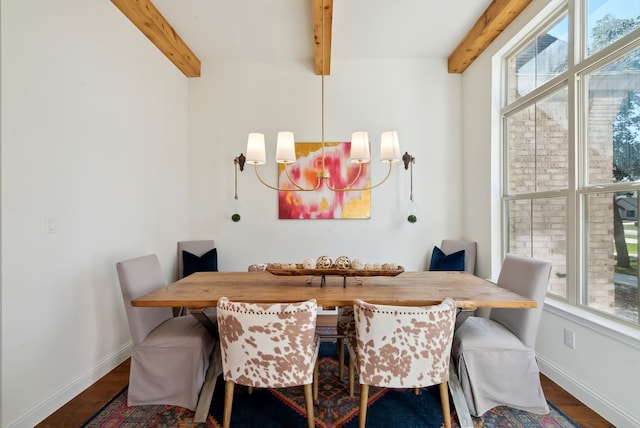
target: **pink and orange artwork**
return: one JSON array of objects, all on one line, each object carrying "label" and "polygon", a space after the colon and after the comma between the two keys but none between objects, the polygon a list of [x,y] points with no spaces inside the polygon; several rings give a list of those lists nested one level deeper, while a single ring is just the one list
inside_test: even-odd
[{"label": "pink and orange artwork", "polygon": [[[304,191],[295,191],[296,187],[288,178],[283,164],[278,165],[278,181],[280,189],[292,189],[278,191],[279,219],[369,219],[371,215],[371,190],[341,191],[334,191],[329,189],[343,189],[347,187],[358,189],[367,188],[370,184],[370,163],[362,164],[353,163],[349,160],[351,142],[331,143],[324,143],[324,168],[331,176],[326,180],[321,180],[318,190]],[[287,166],[288,173],[292,180],[305,189],[312,189],[318,185],[317,173],[323,169],[323,152],[322,143],[308,143],[295,143],[296,157],[296,162]]]}]

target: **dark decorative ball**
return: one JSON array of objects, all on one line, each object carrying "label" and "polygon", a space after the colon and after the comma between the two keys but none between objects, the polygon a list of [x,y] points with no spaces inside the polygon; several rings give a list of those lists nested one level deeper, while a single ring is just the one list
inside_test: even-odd
[{"label": "dark decorative ball", "polygon": [[239,222],[241,218],[240,214],[236,213],[234,213],[231,217],[232,221],[235,222]]},{"label": "dark decorative ball", "polygon": [[407,217],[409,218],[407,218],[410,223],[415,223],[417,221],[417,217],[414,215],[412,214]]}]

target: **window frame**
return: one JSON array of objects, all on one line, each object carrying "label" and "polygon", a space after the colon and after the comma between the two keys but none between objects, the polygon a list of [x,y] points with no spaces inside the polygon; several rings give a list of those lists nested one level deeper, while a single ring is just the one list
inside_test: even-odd
[{"label": "window frame", "polygon": [[[587,296],[588,288],[586,238],[587,227],[585,207],[586,195],[617,190],[640,192],[640,181],[622,183],[588,184],[587,152],[588,96],[585,75],[615,61],[640,48],[640,29],[635,30],[590,56],[587,55],[587,0],[566,0],[560,4],[537,25],[529,31],[510,49],[502,53],[499,63],[501,70],[500,120],[501,200],[501,241],[503,258],[509,247],[509,228],[508,203],[515,200],[534,200],[564,195],[566,203],[566,297],[548,293],[546,297],[615,322],[640,330],[640,318],[634,322],[589,306]],[[568,189],[525,193],[514,195],[508,193],[509,187],[508,149],[509,145],[508,122],[509,117],[536,104],[564,86],[568,89]],[[551,29],[565,17],[568,18],[568,47],[567,70],[558,75],[508,104],[509,94],[509,59],[520,52],[540,35]]]}]

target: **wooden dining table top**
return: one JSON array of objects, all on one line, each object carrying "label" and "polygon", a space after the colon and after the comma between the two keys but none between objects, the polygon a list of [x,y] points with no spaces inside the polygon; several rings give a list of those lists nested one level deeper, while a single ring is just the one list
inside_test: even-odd
[{"label": "wooden dining table top", "polygon": [[460,309],[475,309],[479,307],[510,308],[536,308],[536,302],[500,287],[489,281],[465,272],[437,271],[405,272],[395,276],[377,276],[357,277],[327,276],[322,288],[320,276],[280,276],[265,272],[198,272],[131,301],[134,307],[181,307],[198,308],[215,307],[219,299],[224,296],[231,300],[255,303],[285,303],[302,301],[314,298],[320,307],[351,306],[356,298],[370,303],[405,306],[426,306],[440,303],[446,297],[452,297]]}]

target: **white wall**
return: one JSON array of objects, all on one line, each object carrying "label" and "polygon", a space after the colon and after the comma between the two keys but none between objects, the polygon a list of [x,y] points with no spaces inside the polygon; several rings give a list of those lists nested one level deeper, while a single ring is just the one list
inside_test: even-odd
[{"label": "white wall", "polygon": [[398,129],[402,154],[407,151],[416,158],[414,170],[414,195],[420,207],[417,224],[406,222],[410,177],[402,164],[396,164],[388,182],[372,191],[371,220],[278,220],[277,193],[259,183],[251,165],[239,174],[240,222],[234,224],[230,219],[234,204],[233,197],[234,157],[246,151],[247,134],[252,131],[264,132],[267,140],[267,165],[260,167],[261,175],[272,185],[276,185],[275,140],[278,130],[293,130],[297,141],[321,141],[321,77],[314,74],[312,63],[228,63],[204,64],[201,78],[190,81],[190,145],[189,168],[190,192],[190,238],[214,238],[217,242],[220,270],[246,270],[248,264],[263,262],[301,262],[307,257],[346,255],[369,262],[395,262],[410,270],[423,269],[432,247],[446,237],[460,237],[462,204],[460,164],[460,76],[447,73],[445,60],[345,61],[332,60],[332,73],[325,78],[325,141],[349,141],[352,131],[363,129],[369,131],[374,159],[372,177],[374,183],[387,172],[379,160],[380,132],[391,129]]},{"label": "white wall", "polygon": [[[333,75],[326,78],[326,141],[347,141],[352,130],[367,129],[377,150],[381,130],[398,129],[403,150],[415,156],[414,194],[420,206],[417,224],[406,222],[410,175],[399,163],[384,187],[373,191],[371,220],[277,221],[276,194],[258,184],[250,168],[240,174],[241,223],[231,223],[233,188],[233,158],[244,151],[248,131],[265,131],[273,149],[276,130],[295,130],[298,142],[321,140],[321,78],[312,73],[312,63],[204,63],[202,78],[187,80],[110,2],[1,0],[1,45],[2,315],[2,426],[33,426],[128,356],[130,339],[115,270],[116,261],[149,253],[158,253],[168,281],[173,276],[176,240],[191,238],[215,238],[218,242],[221,270],[245,270],[249,263],[264,261],[302,261],[306,256],[347,255],[369,261],[394,261],[411,270],[424,268],[431,247],[445,237],[461,237],[461,163],[460,76],[446,73],[446,60],[333,62]],[[275,182],[275,165],[263,167],[264,177]],[[374,165],[373,181],[383,177],[383,165]],[[46,233],[49,218],[57,233]]]},{"label": "white wall", "polygon": [[[1,0],[1,59],[2,301],[2,426],[33,426],[126,358],[129,352],[130,337],[114,264],[126,258],[152,253],[158,253],[168,281],[173,277],[176,241],[185,238],[187,227],[187,167],[188,101],[187,80],[110,1],[60,0],[54,2],[31,0]],[[58,232],[47,234],[47,218],[51,218]]]},{"label": "white wall", "polygon": [[[637,391],[640,384],[640,333],[637,328],[624,329],[582,311],[570,310],[549,300],[545,305],[536,348],[541,370],[561,386],[619,427],[640,427],[640,410]],[[499,268],[500,233],[499,172],[500,166],[499,143],[499,81],[492,73],[493,58],[518,32],[535,22],[536,15],[546,7],[553,7],[548,0],[535,0],[463,74],[463,144],[464,150],[463,163],[466,173],[464,181],[465,206],[463,219],[465,236],[478,241],[479,253],[477,270],[482,275],[495,277]],[[576,332],[576,349],[569,349],[563,345],[564,328]]]}]

